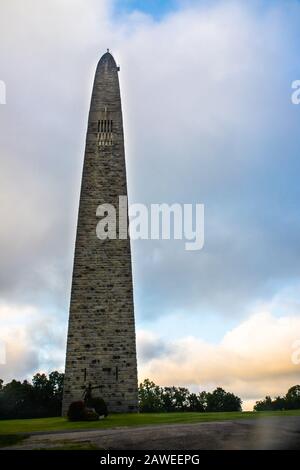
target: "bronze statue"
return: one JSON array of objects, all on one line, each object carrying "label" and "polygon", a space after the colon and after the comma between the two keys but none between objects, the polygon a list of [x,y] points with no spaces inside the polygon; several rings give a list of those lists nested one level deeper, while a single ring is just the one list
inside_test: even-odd
[{"label": "bronze statue", "polygon": [[99,387],[101,386],[92,386],[92,385],[90,382],[85,388],[85,389],[83,393],[83,400],[86,406],[90,403],[93,397],[92,396],[92,390],[101,388]]}]

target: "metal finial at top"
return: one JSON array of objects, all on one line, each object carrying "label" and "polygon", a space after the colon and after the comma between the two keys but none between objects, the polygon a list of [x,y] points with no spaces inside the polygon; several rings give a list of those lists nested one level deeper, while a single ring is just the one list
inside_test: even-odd
[{"label": "metal finial at top", "polygon": [[109,49],[108,47],[107,50],[108,54],[110,50]]}]

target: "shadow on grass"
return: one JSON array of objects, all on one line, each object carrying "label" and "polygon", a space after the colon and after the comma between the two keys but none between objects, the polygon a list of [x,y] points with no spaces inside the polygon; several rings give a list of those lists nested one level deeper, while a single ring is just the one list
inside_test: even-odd
[{"label": "shadow on grass", "polygon": [[4,435],[0,435],[0,448],[3,447],[5,447],[15,445],[23,441],[29,437],[28,435],[14,434],[7,434],[9,435],[2,434]]},{"label": "shadow on grass", "polygon": [[46,450],[48,451],[55,450],[104,450],[103,448],[99,447],[94,444],[90,443],[64,443],[51,447],[52,446],[46,447],[39,447],[35,449],[44,451]]}]

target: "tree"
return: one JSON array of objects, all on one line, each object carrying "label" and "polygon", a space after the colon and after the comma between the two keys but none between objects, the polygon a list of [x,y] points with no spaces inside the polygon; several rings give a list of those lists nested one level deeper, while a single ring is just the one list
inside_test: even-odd
[{"label": "tree", "polygon": [[232,393],[228,392],[227,391],[223,408],[224,411],[242,411],[242,400],[237,396]]},{"label": "tree", "polygon": [[9,417],[9,418],[26,417],[26,413],[28,408],[28,402],[30,401],[31,393],[32,386],[25,380],[22,384],[20,381],[12,380],[11,382],[2,387],[0,398],[0,418],[4,418]]},{"label": "tree", "polygon": [[59,416],[61,412],[63,381],[64,374],[54,371],[48,377],[44,374],[36,374],[32,379],[32,384],[25,380],[21,383],[20,381],[13,380],[9,383],[4,385],[0,388],[0,419],[11,418],[27,418],[42,417]]},{"label": "tree", "polygon": [[273,409],[272,400],[270,396],[266,396],[264,400],[258,401],[256,403],[254,407],[254,411],[269,411]]},{"label": "tree", "polygon": [[188,407],[189,411],[202,412],[206,411],[205,410],[206,402],[206,392],[202,392],[198,394],[198,395],[194,393],[190,393],[188,397]]},{"label": "tree", "polygon": [[272,402],[272,408],[274,411],[278,411],[285,410],[286,408],[286,398],[284,397],[277,396]]},{"label": "tree", "polygon": [[178,411],[186,411],[188,408],[189,402],[188,398],[190,393],[188,389],[183,387],[173,387],[174,391],[175,410]]},{"label": "tree", "polygon": [[163,411],[167,412],[178,411],[196,411],[200,412],[211,411],[240,411],[242,402],[240,398],[231,393],[227,392],[221,388],[218,388],[211,393],[203,391],[198,394],[190,393],[188,389],[183,387],[160,387],[148,379],[139,385],[139,398],[140,410],[144,412],[158,412]]},{"label": "tree", "polygon": [[207,410],[207,399],[208,393],[205,391],[203,391],[198,394],[198,398],[199,406],[204,409],[202,410],[205,411]]},{"label": "tree", "polygon": [[236,396],[232,393],[227,392],[219,387],[211,393],[207,393],[207,402],[206,411],[212,412],[229,411],[241,411],[242,402],[240,398]]},{"label": "tree", "polygon": [[258,401],[256,403],[254,407],[254,411],[279,411],[287,409],[287,401],[286,397],[282,397],[278,396],[273,400],[270,396],[266,396],[264,400]]},{"label": "tree", "polygon": [[64,374],[57,371],[54,371],[49,374],[49,382],[51,385],[52,390],[54,395],[57,397],[62,399],[63,391],[64,378]]},{"label": "tree", "polygon": [[52,416],[56,416],[60,415],[61,409],[63,389],[63,384],[64,374],[55,371],[50,373],[48,378],[45,374],[36,374],[32,379],[34,394],[34,398],[36,405],[39,409],[39,413],[42,415],[46,414]]},{"label": "tree", "polygon": [[300,409],[300,385],[295,385],[289,389],[286,395],[286,409]]},{"label": "tree", "polygon": [[161,401],[162,409],[167,412],[169,412],[174,411],[175,407],[173,394],[172,391],[172,387],[164,387],[161,391]]},{"label": "tree", "polygon": [[139,401],[140,411],[145,412],[157,412],[162,410],[162,398],[161,400],[162,393],[161,388],[153,382],[148,379],[145,379],[144,382],[139,385],[138,396],[139,394]]},{"label": "tree", "polygon": [[184,411],[189,409],[189,397],[190,393],[189,390],[183,387],[177,387],[173,386],[171,387],[165,387],[161,389],[161,399],[162,409],[165,411]]}]

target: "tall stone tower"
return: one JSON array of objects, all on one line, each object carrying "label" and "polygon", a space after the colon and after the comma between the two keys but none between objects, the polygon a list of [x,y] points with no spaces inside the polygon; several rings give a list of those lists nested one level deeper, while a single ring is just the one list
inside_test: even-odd
[{"label": "tall stone tower", "polygon": [[114,239],[99,240],[96,235],[96,227],[99,220],[96,216],[97,206],[106,203],[113,204],[118,213],[119,196],[127,196],[127,190],[122,115],[118,73],[118,68],[112,55],[108,52],[103,55],[98,64],[94,82],[88,124],[79,211],[72,284],[63,403],[63,415],[67,412],[69,404],[73,401],[82,399],[83,393],[87,386],[97,387],[93,392],[93,396],[101,396],[106,402],[110,412],[133,412],[138,410],[136,350],[130,239]]}]

